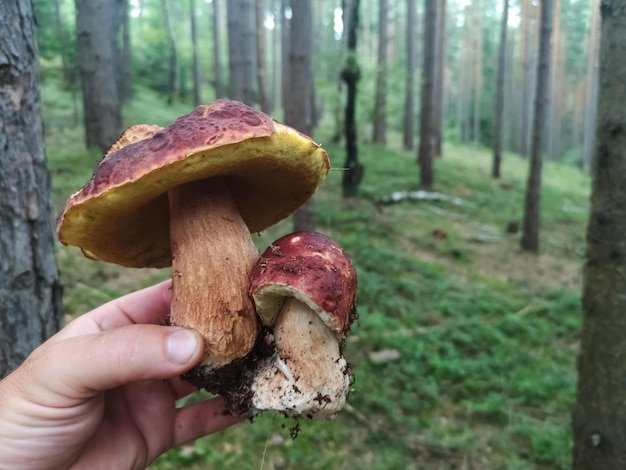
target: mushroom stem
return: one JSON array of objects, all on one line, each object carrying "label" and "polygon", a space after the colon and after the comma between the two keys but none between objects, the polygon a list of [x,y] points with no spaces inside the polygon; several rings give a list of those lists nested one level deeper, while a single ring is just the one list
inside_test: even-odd
[{"label": "mushroom stem", "polygon": [[171,311],[171,324],[195,329],[203,336],[205,343],[205,354],[199,366],[214,370],[225,366],[249,353],[254,346],[258,330],[258,321],[248,291],[250,272],[258,254],[247,227],[231,197],[227,184],[221,177],[187,183],[169,191],[173,292]]},{"label": "mushroom stem", "polygon": [[277,353],[275,357],[269,358],[262,362],[256,375],[252,387],[252,403],[254,411],[269,410],[279,411],[289,416],[306,416],[312,418],[331,418],[343,407],[351,386],[351,377],[348,365],[341,353],[338,336],[323,323],[319,316],[306,305],[293,297],[289,297],[285,301],[274,327],[274,333]]}]

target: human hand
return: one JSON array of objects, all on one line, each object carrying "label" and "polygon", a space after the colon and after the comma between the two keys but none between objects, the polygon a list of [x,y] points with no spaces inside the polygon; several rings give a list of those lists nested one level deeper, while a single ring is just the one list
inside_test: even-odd
[{"label": "human hand", "polygon": [[166,450],[220,430],[237,422],[241,418],[225,415],[223,399],[216,398],[180,408],[176,408],[176,401],[195,391],[194,387],[179,379],[179,375],[193,367],[201,358],[204,345],[201,337],[195,331],[174,327],[158,326],[169,314],[172,284],[167,281],[110,302],[78,318],[34,351],[21,366],[0,382],[0,469],[55,469],[59,468],[118,469],[144,468]]}]

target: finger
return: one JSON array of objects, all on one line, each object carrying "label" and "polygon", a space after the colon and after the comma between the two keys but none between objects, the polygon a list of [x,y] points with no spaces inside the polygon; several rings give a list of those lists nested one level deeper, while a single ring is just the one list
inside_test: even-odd
[{"label": "finger", "polygon": [[75,320],[55,336],[54,341],[67,338],[81,334],[89,334],[113,329],[132,324],[156,324],[161,323],[169,316],[171,300],[171,279],[124,296],[105,304],[82,316]]},{"label": "finger", "polygon": [[169,379],[185,372],[195,365],[202,356],[204,342],[197,332],[188,329],[151,325],[131,325],[96,334],[77,336],[51,345],[35,352],[29,361],[30,377],[55,377],[55,381],[48,381],[38,385],[44,390],[52,390],[62,397],[83,399],[128,383],[144,380],[157,379]]},{"label": "finger", "polygon": [[178,410],[175,418],[174,439],[173,447],[179,446],[199,438],[219,431],[235,424],[246,418],[242,416],[234,416],[228,413],[225,408],[223,397],[217,397],[212,399],[187,406]]},{"label": "finger", "polygon": [[198,391],[198,387],[195,386],[179,377],[174,377],[176,378],[171,379],[170,384],[174,392],[176,399],[184,398]]},{"label": "finger", "polygon": [[87,317],[100,325],[102,331],[112,329],[131,324],[153,324],[161,322],[166,319],[170,312],[171,298],[171,280],[167,280],[153,286],[132,293],[112,301],[90,312]]}]

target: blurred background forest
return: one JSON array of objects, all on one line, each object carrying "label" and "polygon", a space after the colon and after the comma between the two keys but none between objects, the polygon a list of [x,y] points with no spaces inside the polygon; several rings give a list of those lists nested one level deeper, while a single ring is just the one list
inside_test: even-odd
[{"label": "blurred background forest", "polygon": [[[32,0],[37,29],[46,150],[52,181],[53,213],[59,214],[68,196],[88,180],[103,151],[132,123],[167,125],[199,104],[226,97],[243,101],[313,136],[329,153],[333,170],[300,219],[284,221],[255,238],[260,249],[295,227],[315,228],[334,237],[352,257],[359,275],[359,320],[345,348],[357,378],[346,410],[332,422],[301,422],[298,437],[291,438],[294,421],[268,415],[167,453],[154,464],[153,468],[346,468],[400,469],[419,468],[571,468],[571,412],[576,396],[576,366],[582,317],[581,292],[595,131],[600,35],[600,0],[374,0],[275,0]],[[87,260],[76,249],[58,246],[56,256],[64,289],[63,306],[67,320],[119,295],[168,277],[170,272],[126,269]],[[551,12],[549,24],[540,14],[547,3]]]}]

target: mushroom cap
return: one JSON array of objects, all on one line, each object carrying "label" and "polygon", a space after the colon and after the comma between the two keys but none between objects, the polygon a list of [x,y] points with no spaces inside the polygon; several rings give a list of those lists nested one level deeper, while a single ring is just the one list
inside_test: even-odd
[{"label": "mushroom cap", "polygon": [[263,230],[288,216],[311,197],[330,169],[329,159],[325,151],[308,137],[292,128],[275,121],[263,113],[236,101],[218,100],[180,117],[166,129],[141,130],[138,136],[122,137],[100,162],[89,182],[69,198],[57,224],[59,239],[64,245],[79,246],[87,257],[131,267],[163,267],[171,265],[168,190],[190,181],[219,177],[224,177],[242,217],[251,232]]},{"label": "mushroom cap", "polygon": [[261,256],[252,270],[251,277],[250,292],[255,302],[257,313],[265,325],[273,325],[279,314],[286,298],[293,297],[304,303],[319,315],[323,322],[340,336],[347,334],[353,321],[356,317],[356,303],[357,277],[354,267],[345,253],[339,245],[326,235],[316,232],[295,232],[279,239],[271,244]]}]

